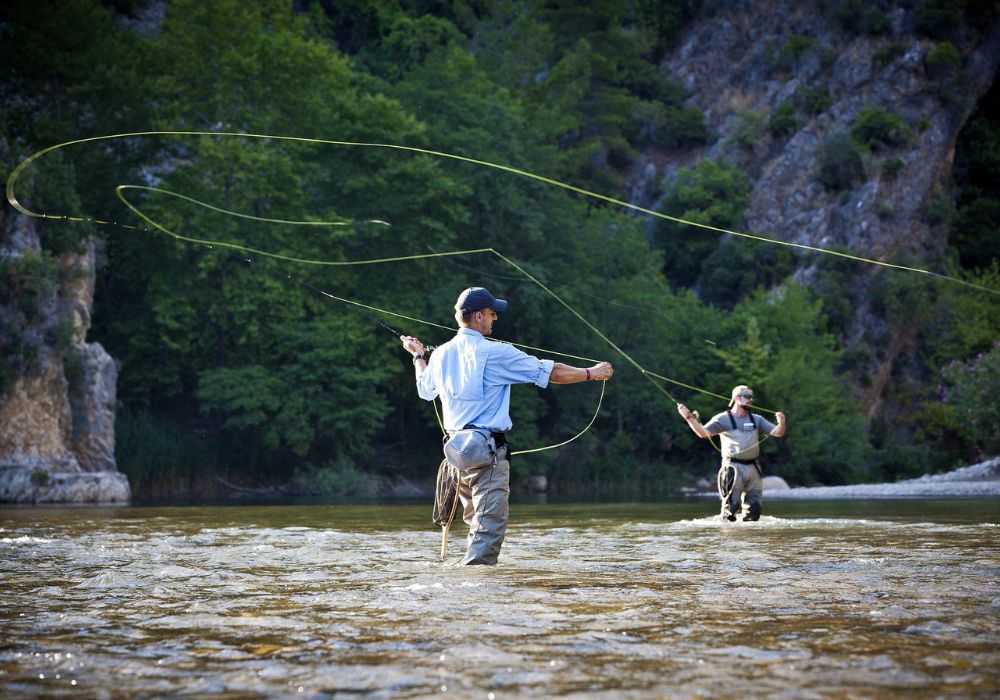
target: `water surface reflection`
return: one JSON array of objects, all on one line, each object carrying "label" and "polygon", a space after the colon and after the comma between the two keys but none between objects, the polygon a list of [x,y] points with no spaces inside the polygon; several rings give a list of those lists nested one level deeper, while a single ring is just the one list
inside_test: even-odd
[{"label": "water surface reflection", "polygon": [[[996,501],[769,503],[760,523],[721,524],[706,503],[514,505],[511,529],[497,568],[443,566],[436,558],[439,542],[426,506],[274,506],[155,508],[0,509],[1,590],[0,690],[5,695],[116,697],[135,695],[211,694],[224,696],[411,697],[448,693],[460,696],[679,697],[703,696],[992,695],[1000,683],[1000,504]],[[462,544],[453,538],[451,552],[457,561]]]}]

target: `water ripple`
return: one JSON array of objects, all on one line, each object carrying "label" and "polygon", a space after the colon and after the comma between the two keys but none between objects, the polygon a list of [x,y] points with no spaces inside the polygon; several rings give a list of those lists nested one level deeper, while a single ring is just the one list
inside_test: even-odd
[{"label": "water ripple", "polygon": [[463,537],[453,538],[449,563],[436,561],[440,535],[427,525],[427,507],[310,507],[77,510],[0,509],[3,605],[0,609],[0,694],[7,696],[193,696],[414,697],[451,693],[461,696],[674,697],[746,695],[779,697],[996,695],[1000,679],[1000,548],[992,503],[979,504],[986,515],[971,516],[966,502],[936,521],[882,501],[874,513],[823,514],[781,515],[776,508],[757,523],[721,523],[699,506],[676,509],[656,505],[518,506],[499,567],[456,567]]}]

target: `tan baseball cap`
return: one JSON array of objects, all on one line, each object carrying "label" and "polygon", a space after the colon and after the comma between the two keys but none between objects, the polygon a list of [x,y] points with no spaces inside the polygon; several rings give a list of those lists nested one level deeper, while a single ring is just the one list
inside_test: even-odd
[{"label": "tan baseball cap", "polygon": [[736,400],[739,394],[745,391],[749,391],[750,387],[746,385],[739,385],[734,387],[731,393],[731,400],[728,407],[732,408],[736,404]]}]

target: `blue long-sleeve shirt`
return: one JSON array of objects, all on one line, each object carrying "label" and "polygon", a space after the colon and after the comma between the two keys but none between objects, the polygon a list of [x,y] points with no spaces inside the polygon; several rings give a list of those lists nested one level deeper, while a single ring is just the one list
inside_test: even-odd
[{"label": "blue long-sleeve shirt", "polygon": [[506,343],[487,340],[480,332],[467,328],[460,328],[455,337],[437,348],[430,357],[427,368],[416,380],[419,397],[427,400],[442,399],[444,428],[449,431],[460,430],[468,425],[489,429],[493,432],[506,432],[513,426],[509,413],[511,384],[533,383],[542,388],[546,387],[554,364],[552,360],[540,360]]}]

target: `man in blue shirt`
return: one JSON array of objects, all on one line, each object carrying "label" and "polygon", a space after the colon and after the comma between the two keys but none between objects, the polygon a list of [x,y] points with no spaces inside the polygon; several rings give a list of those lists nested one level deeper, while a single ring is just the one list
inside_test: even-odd
[{"label": "man in blue shirt", "polygon": [[462,291],[455,306],[458,331],[455,337],[437,348],[428,361],[424,345],[415,337],[401,336],[402,345],[413,357],[418,395],[425,400],[442,399],[444,428],[450,434],[472,427],[489,433],[496,456],[494,463],[463,470],[460,477],[459,494],[463,509],[463,518],[470,528],[463,564],[495,564],[505,535],[509,516],[509,448],[505,434],[513,427],[509,412],[511,384],[531,383],[544,389],[549,383],[564,384],[595,380],[607,381],[613,374],[613,367],[606,361],[588,368],[577,368],[549,360],[538,359],[506,343],[487,340],[500,313],[506,311],[509,303],[479,286]]}]

